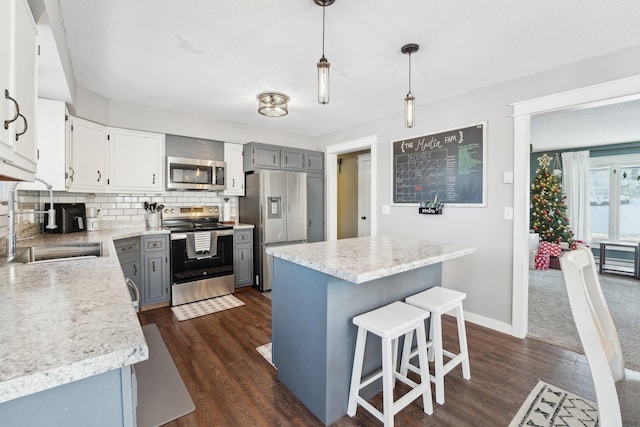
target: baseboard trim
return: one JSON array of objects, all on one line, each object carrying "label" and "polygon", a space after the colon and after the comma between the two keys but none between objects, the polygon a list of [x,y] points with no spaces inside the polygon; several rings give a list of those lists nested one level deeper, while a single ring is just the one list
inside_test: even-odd
[{"label": "baseboard trim", "polygon": [[512,325],[489,318],[473,313],[464,311],[465,321],[466,321],[503,333],[510,335],[513,335],[513,330]]}]

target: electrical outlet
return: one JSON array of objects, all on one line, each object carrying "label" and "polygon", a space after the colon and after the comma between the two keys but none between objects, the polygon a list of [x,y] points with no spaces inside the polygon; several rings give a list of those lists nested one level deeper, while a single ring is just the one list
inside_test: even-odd
[{"label": "electrical outlet", "polygon": [[382,205],[382,214],[390,214],[390,206],[388,205]]}]

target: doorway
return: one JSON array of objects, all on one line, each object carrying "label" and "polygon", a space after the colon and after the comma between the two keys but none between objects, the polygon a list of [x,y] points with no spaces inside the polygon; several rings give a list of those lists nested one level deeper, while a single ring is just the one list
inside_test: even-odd
[{"label": "doorway", "polygon": [[521,102],[513,104],[514,114],[514,226],[513,235],[513,288],[512,311],[512,335],[523,339],[527,335],[528,312],[529,223],[530,156],[529,147],[530,136],[531,116],[546,112],[570,108],[576,108],[588,104],[602,105],[640,98],[640,76],[628,78]]},{"label": "doorway", "polygon": [[376,162],[377,156],[377,137],[376,135],[329,146],[326,149],[327,207],[326,205],[327,231],[327,240],[337,240],[338,234],[338,156],[349,153],[364,152],[369,151],[370,155],[370,174],[369,178],[370,198],[369,202],[370,214],[370,235],[373,236],[377,235],[377,214],[376,210],[377,200],[377,166]]},{"label": "doorway", "polygon": [[370,200],[371,194],[370,185],[370,149],[337,155],[337,238],[341,239],[365,236],[370,235]]}]

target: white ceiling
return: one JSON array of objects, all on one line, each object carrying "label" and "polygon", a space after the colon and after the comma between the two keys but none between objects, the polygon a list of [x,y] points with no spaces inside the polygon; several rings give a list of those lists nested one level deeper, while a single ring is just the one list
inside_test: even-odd
[{"label": "white ceiling", "polygon": [[[638,25],[640,2],[636,0],[603,1],[599,0],[413,0],[391,1],[369,0],[338,0],[326,9],[326,56],[331,64],[331,102],[320,106],[316,99],[316,63],[321,56],[322,9],[311,0],[188,0],[59,0],[77,85],[111,99],[314,136],[320,135],[402,111],[408,84],[408,58],[399,51],[404,43],[418,43],[421,49],[412,56],[412,90],[419,105],[640,44]],[[256,94],[265,90],[282,91],[291,97],[288,117],[268,118],[258,115]]]},{"label": "white ceiling", "polygon": [[640,100],[634,100],[607,105],[565,110],[533,116],[531,122],[531,141],[534,151],[544,151],[632,142],[640,142]]}]

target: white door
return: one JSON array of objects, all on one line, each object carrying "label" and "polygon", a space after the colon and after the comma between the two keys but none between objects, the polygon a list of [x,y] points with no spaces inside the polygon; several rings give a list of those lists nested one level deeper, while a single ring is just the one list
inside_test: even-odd
[{"label": "white door", "polygon": [[370,236],[371,232],[371,181],[370,177],[371,173],[371,157],[370,153],[357,155],[358,173],[358,237],[366,236]]}]

